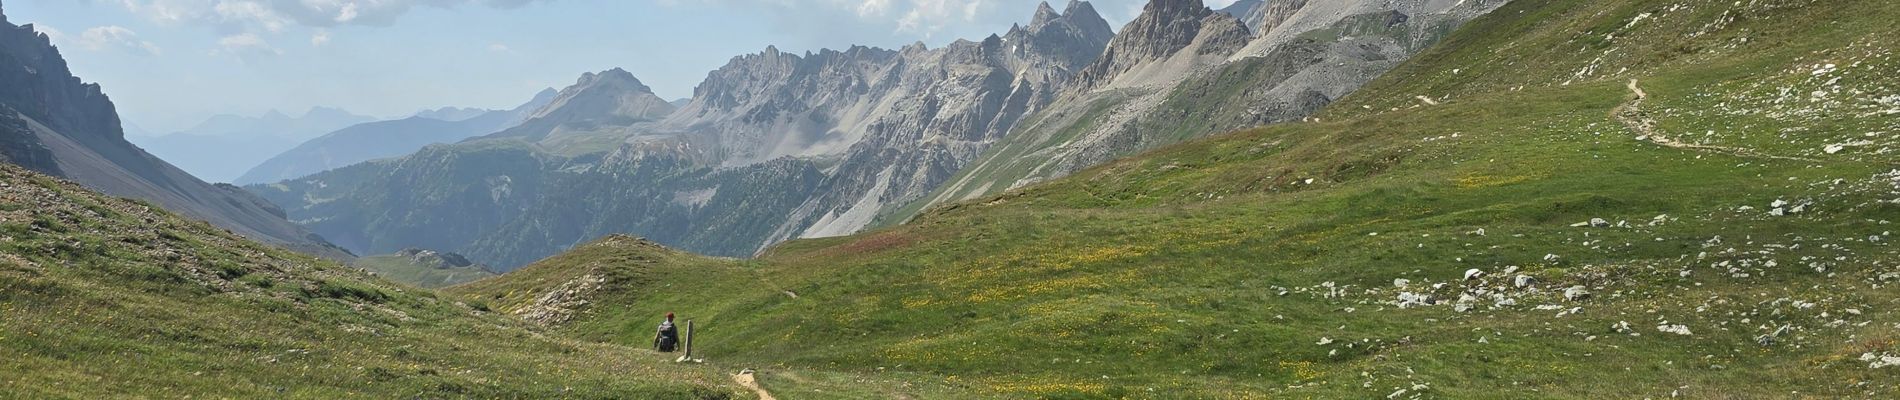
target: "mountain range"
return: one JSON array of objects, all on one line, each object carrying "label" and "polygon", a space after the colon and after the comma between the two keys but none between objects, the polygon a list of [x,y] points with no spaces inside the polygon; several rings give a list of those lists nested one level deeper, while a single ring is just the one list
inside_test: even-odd
[{"label": "mountain range", "polygon": [[1153,1],[1117,34],[1088,2],[1072,1],[1061,11],[1043,2],[1026,23],[976,41],[962,40],[934,50],[919,43],[894,50],[863,47],[789,55],[774,48],[735,58],[699,84],[691,101],[671,111],[624,70],[588,75],[564,92],[588,94],[553,103],[516,128],[449,146],[431,147],[403,158],[359,165],[281,183],[249,186],[310,228],[359,253],[387,253],[414,246],[454,251],[505,270],[601,235],[627,232],[708,255],[749,256],[783,240],[843,235],[904,220],[929,207],[1018,187],[1148,148],[1255,124],[1298,119],[1421,50],[1462,22],[1483,14],[1502,2],[1271,2],[1244,21],[1191,0]]},{"label": "mountain range", "polygon": [[133,143],[203,180],[214,182],[237,182],[238,174],[269,157],[324,134],[349,126],[374,121],[378,118],[354,114],[336,108],[316,107],[300,116],[292,117],[274,110],[260,116],[216,115],[187,130],[159,136],[127,136]]},{"label": "mountain range", "polygon": [[538,94],[529,102],[510,110],[485,110],[465,108],[446,108],[422,113],[403,119],[356,124],[310,139],[255,164],[233,181],[240,185],[273,183],[301,177],[370,160],[406,155],[430,144],[454,142],[499,131],[523,123],[531,112],[541,109],[554,100],[556,92],[550,89]]}]

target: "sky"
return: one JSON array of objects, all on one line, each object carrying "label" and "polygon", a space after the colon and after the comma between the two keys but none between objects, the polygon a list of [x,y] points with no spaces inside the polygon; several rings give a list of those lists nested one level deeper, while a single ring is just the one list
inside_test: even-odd
[{"label": "sky", "polygon": [[[624,67],[666,99],[686,98],[707,73],[739,55],[760,52],[770,44],[787,53],[862,45],[893,48],[920,41],[935,48],[960,38],[977,39],[1031,19],[1037,0],[4,0],[5,13],[16,24],[32,23],[53,38],[77,76],[104,86],[125,120],[151,135],[183,130],[215,114],[259,115],[274,109],[296,116],[315,106],[337,107],[361,114],[394,118],[445,106],[503,109],[525,103],[540,89],[570,86],[582,73]],[[1094,7],[1117,28],[1137,15],[1145,0],[1093,0]],[[1207,5],[1218,8],[1234,0],[1208,0]],[[1060,11],[1067,0],[1050,2]]]}]

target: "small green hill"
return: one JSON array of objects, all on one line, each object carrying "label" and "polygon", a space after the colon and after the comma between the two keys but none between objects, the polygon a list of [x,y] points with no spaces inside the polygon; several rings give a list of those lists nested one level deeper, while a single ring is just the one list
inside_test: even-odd
[{"label": "small green hill", "polygon": [[714,399],[751,397],[713,367],[674,365],[670,359],[635,348],[562,339],[474,305],[377,279],[355,269],[250,242],[208,224],[181,219],[148,204],[97,195],[76,185],[0,164],[0,361],[0,398],[653,398]]},{"label": "small green hill", "polygon": [[795,371],[762,376],[766,387],[786,398],[829,397],[810,385],[854,379],[875,379],[898,393],[975,398],[1887,398],[1900,396],[1899,256],[1892,245],[1900,188],[1894,149],[1900,133],[1900,3],[1874,0],[1519,0],[1462,28],[1431,50],[1318,115],[1319,122],[1271,126],[1173,146],[1023,190],[928,211],[910,224],[854,236],[786,243],[753,262],[697,258],[659,250],[604,259],[592,245],[512,274],[455,289],[508,311],[521,309],[590,273],[600,285],[558,326],[580,338],[639,345],[659,314],[671,311],[696,320],[707,357]]},{"label": "small green hill", "polygon": [[492,277],[496,275],[484,266],[472,263],[464,257],[453,253],[442,253],[429,250],[410,249],[394,254],[359,258],[354,265],[383,278],[424,288],[439,288]]}]

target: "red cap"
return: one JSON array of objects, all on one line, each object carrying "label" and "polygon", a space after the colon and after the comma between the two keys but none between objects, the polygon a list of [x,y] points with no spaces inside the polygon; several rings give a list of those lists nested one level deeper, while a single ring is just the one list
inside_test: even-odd
[{"label": "red cap", "polygon": [[675,316],[674,313],[668,312],[665,316],[668,320],[674,319]]}]

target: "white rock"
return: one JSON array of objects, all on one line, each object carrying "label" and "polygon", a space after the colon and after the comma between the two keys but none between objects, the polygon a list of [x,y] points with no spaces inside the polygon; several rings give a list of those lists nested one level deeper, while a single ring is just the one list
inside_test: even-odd
[{"label": "white rock", "polygon": [[1408,287],[1411,281],[1408,279],[1398,278],[1393,281],[1393,285],[1398,288],[1404,288]]},{"label": "white rock", "polygon": [[1464,280],[1474,280],[1480,278],[1485,274],[1482,270],[1473,268],[1474,269],[1468,269],[1464,274]]},{"label": "white rock", "polygon": [[1514,286],[1520,288],[1524,288],[1528,287],[1536,282],[1535,278],[1528,275],[1517,275],[1514,279]]},{"label": "white rock", "polygon": [[1893,366],[1900,366],[1900,357],[1895,356],[1888,354],[1882,354],[1877,356],[1872,353],[1867,353],[1862,356],[1861,360],[1870,362],[1869,367],[1873,369],[1883,368]]},{"label": "white rock", "polygon": [[1688,336],[1693,334],[1686,325],[1676,324],[1673,325],[1665,324],[1657,327],[1658,330],[1662,332]]},{"label": "white rock", "polygon": [[1567,288],[1563,293],[1564,299],[1571,301],[1578,301],[1587,298],[1592,294],[1583,286],[1578,285]]},{"label": "white rock", "polygon": [[1397,306],[1400,308],[1409,308],[1419,306],[1423,306],[1432,304],[1431,296],[1425,294],[1421,294],[1409,292],[1401,292],[1398,296]]}]

